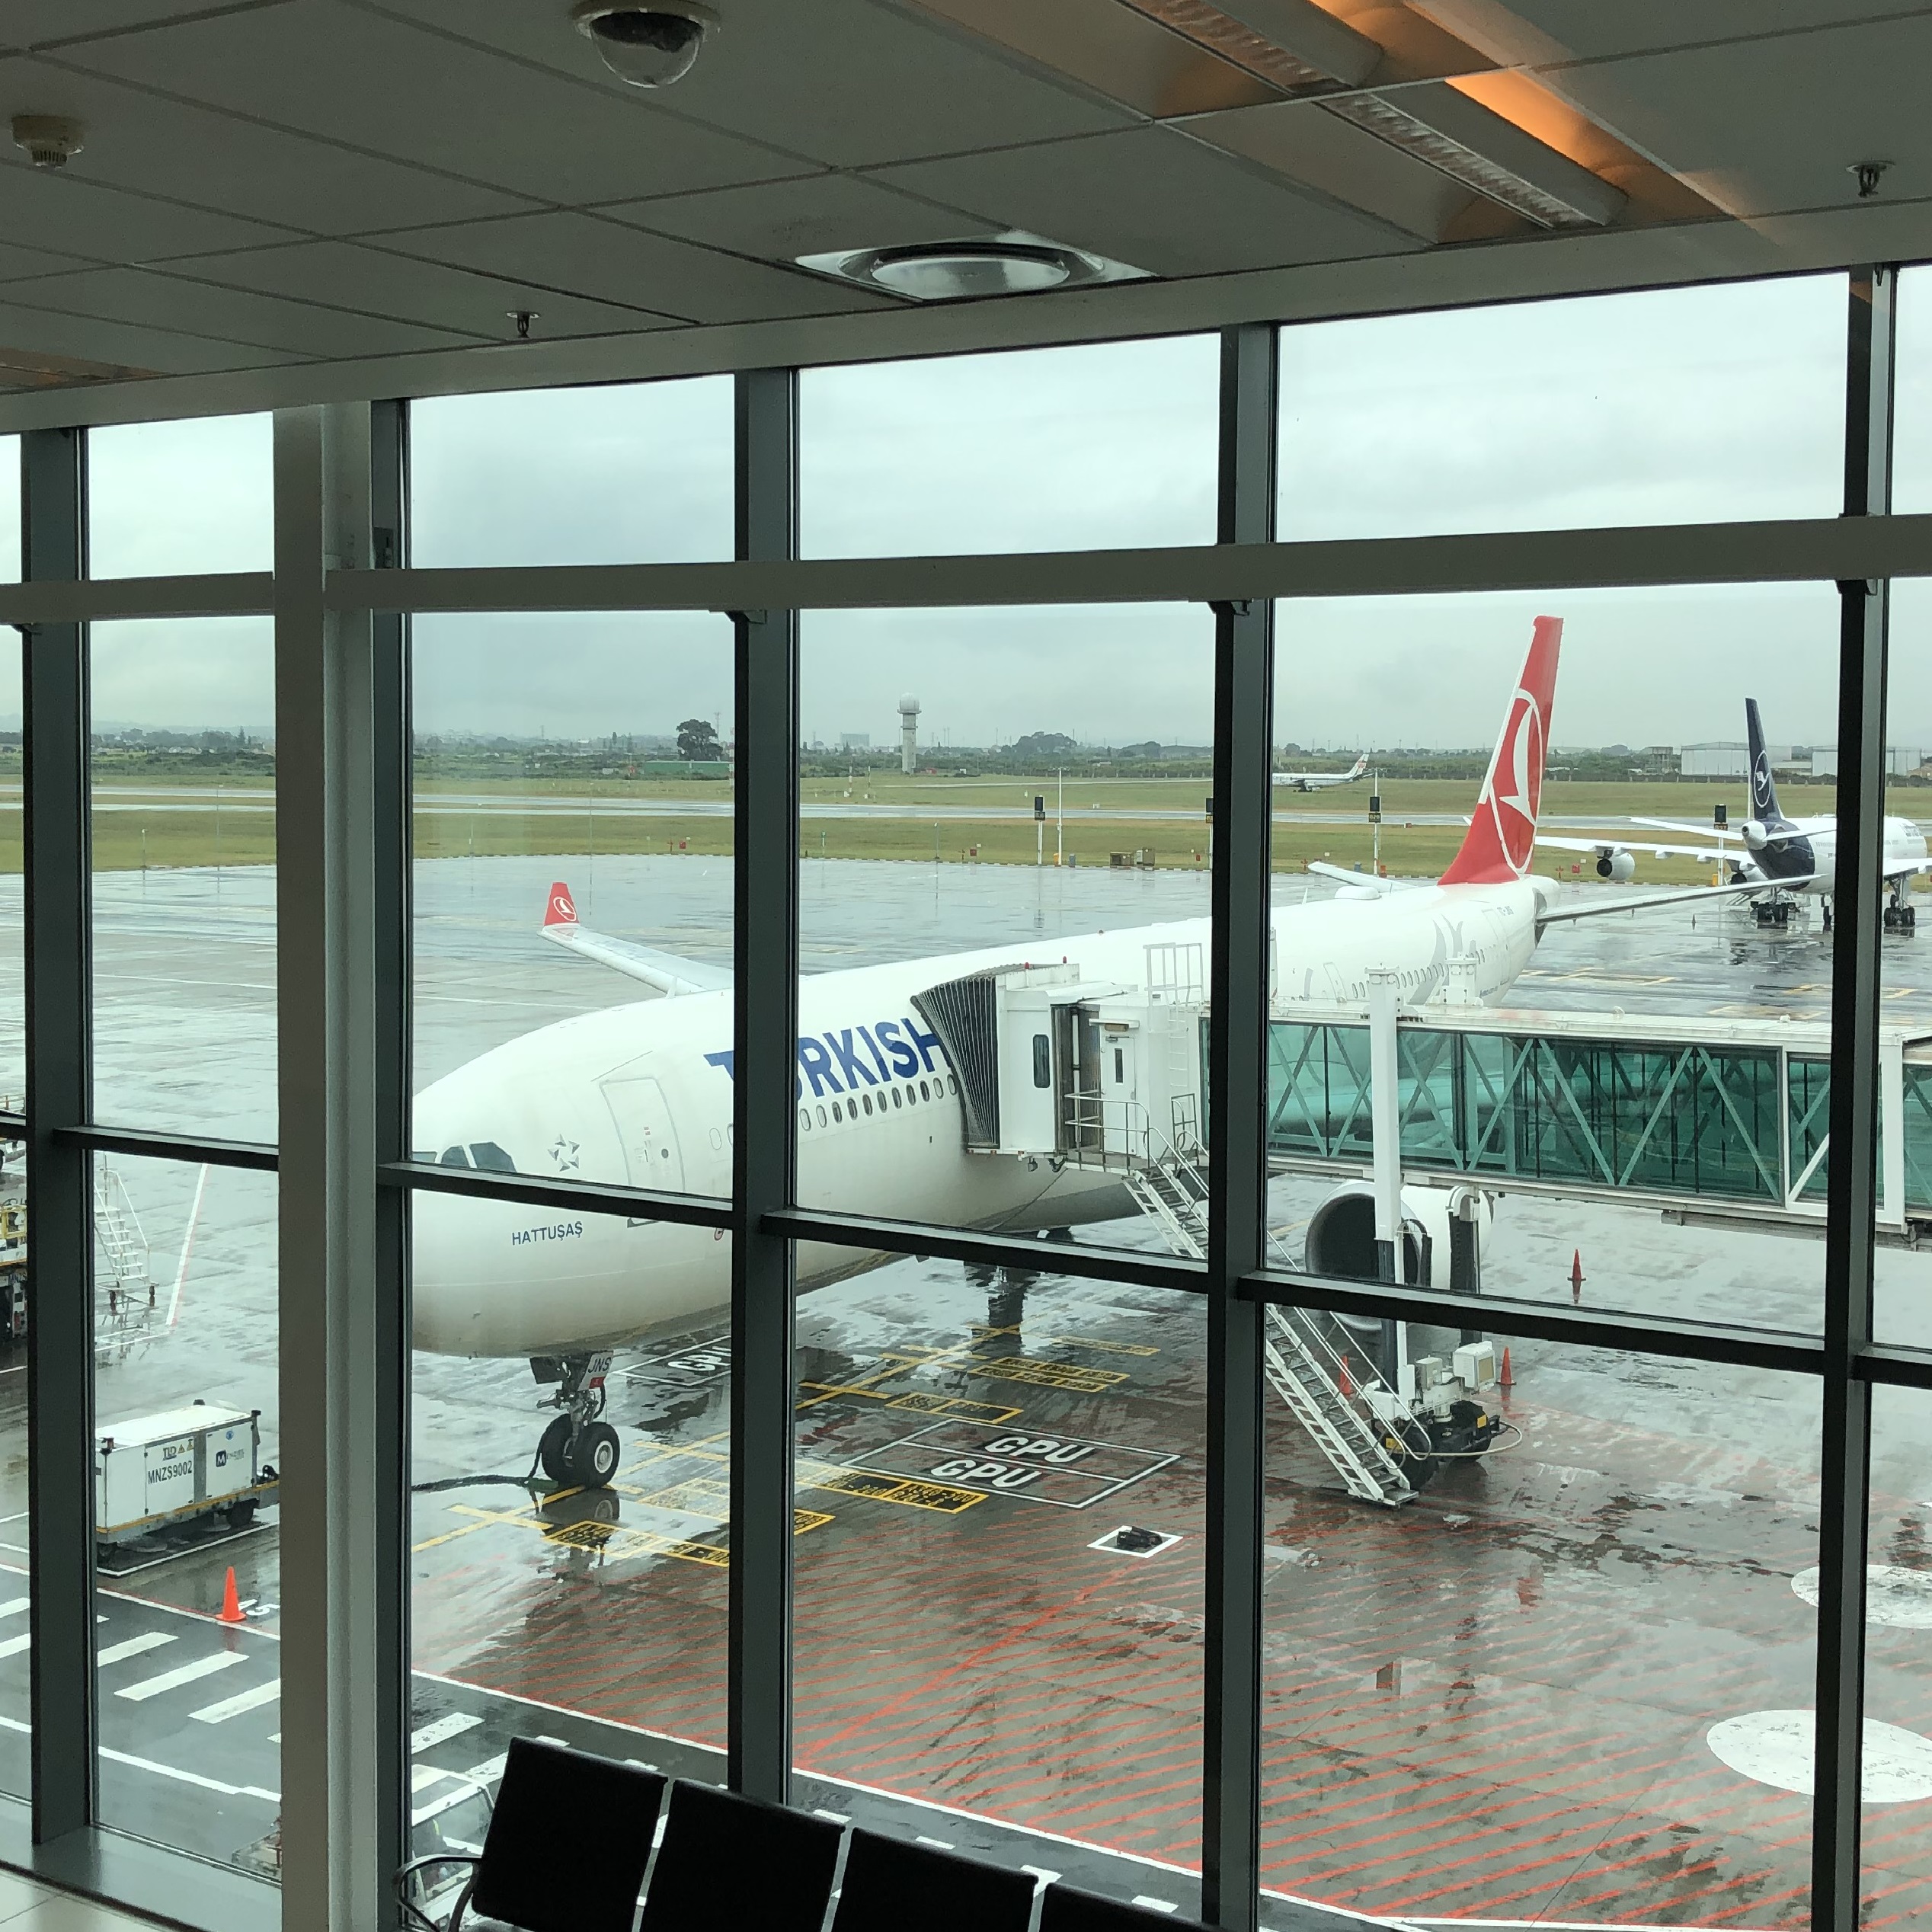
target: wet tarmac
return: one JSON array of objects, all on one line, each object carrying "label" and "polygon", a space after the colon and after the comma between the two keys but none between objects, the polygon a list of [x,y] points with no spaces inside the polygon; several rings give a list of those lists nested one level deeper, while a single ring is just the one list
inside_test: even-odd
[{"label": "wet tarmac", "polygon": [[[1817,1559],[1816,1392],[1794,1378],[1498,1336],[1510,1346],[1518,1447],[1447,1470],[1400,1511],[1351,1502],[1288,1415],[1271,1406],[1267,1469],[1263,1818],[1269,1924],[1300,1924],[1292,1898],[1383,1917],[1794,1927],[1805,1921],[1809,1823],[1803,1797],[1732,1770],[1706,1742],[1713,1725],[1812,1703],[1812,1611],[1792,1580]],[[814,1293],[800,1310],[797,1753],[804,1802],[1188,1911],[1198,1902],[1204,1311],[1193,1300],[1041,1274],[1024,1281],[907,1260]],[[545,1735],[699,1777],[718,1775],[724,1727],[728,1335],[716,1326],[620,1355],[610,1384],[625,1463],[610,1492],[558,1496],[510,1481],[421,1490],[414,1501],[415,1812],[421,1844],[475,1843],[509,1736]],[[107,1821],[216,1859],[258,1862],[279,1811],[273,1515],[252,1536],[169,1552],[101,1588],[103,1792]],[[104,878],[97,921],[101,1115],[163,1128],[263,1136],[273,1121],[273,878],[247,871]],[[729,865],[699,859],[449,860],[419,868],[417,1080],[536,1025],[629,1000],[630,984],[541,943],[533,930],[551,878],[569,877],[586,922],[712,960],[729,957]],[[104,1422],[200,1396],[261,1408],[265,1454],[276,1455],[273,1185],[261,1177],[197,1169],[120,1160],[155,1291],[101,1303],[96,1409]],[[1665,1224],[1654,1211],[1519,1195],[1500,1204],[1486,1290],[1569,1300],[1572,1254],[1584,1258],[1583,1301],[1802,1328],[1815,1323],[1823,1246],[1782,1233]],[[811,969],[1204,913],[1205,878],[828,862],[802,868],[803,949]],[[1551,930],[1515,1003],[1607,1012],[1825,1017],[1829,947],[1813,926],[1761,934],[1741,915],[1586,922]],[[416,1358],[414,1479],[523,1476],[545,1417],[526,1366]],[[24,1789],[28,1653],[8,1633],[24,1588],[24,1373],[1,1357],[0,1585],[0,1789]],[[1881,1390],[1875,1439],[1874,1561],[1931,1571],[1932,1403]],[[1921,1801],[1867,1808],[1873,1925],[1932,1917],[1932,1844]],[[1932,1735],[1932,1630],[1873,1628],[1870,1715]],[[1932,936],[1886,945],[1886,1016],[1932,1025]],[[1892,1251],[1881,1259],[1895,1339],[1917,1324],[1932,1258]],[[1295,1176],[1275,1183],[1270,1220],[1289,1245],[1323,1188]],[[229,1563],[252,1614],[239,1629],[213,1622]],[[1124,1524],[1158,1533],[1151,1555],[1103,1547]],[[18,1024],[0,1048],[0,1082],[18,1091]],[[16,881],[0,883],[0,933],[18,932]],[[1093,1236],[1147,1247],[1150,1228],[1116,1223]]]}]

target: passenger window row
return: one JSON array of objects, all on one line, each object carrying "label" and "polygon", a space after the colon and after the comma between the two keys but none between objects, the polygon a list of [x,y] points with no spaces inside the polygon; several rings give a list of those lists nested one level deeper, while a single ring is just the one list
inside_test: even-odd
[{"label": "passenger window row", "polygon": [[[462,1932],[466,1920],[485,1918],[526,1932],[683,1932],[693,1927],[757,1927],[760,1932],[1201,1932],[1196,1922],[1078,1889],[925,1844],[904,1842],[835,1818],[680,1780],[673,1783],[646,1767],[520,1738],[511,1742],[481,1854],[418,1857],[398,1873],[396,1890],[403,1924],[414,1932]],[[445,1892],[467,1875],[446,1922],[432,1914],[440,1872]]]},{"label": "passenger window row", "polygon": [[884,1116],[888,1111],[887,1096],[889,1092],[892,1109],[916,1105],[958,1093],[956,1077],[948,1073],[942,1082],[938,1078],[907,1083],[903,1089],[896,1085],[874,1095],[867,1092],[830,1102],[829,1115],[826,1103],[800,1106],[799,1125],[801,1131],[859,1121],[862,1105],[864,1116]]}]

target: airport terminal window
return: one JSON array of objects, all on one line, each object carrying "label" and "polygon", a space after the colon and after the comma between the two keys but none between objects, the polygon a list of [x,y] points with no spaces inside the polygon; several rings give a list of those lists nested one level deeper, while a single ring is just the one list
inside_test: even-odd
[{"label": "airport terminal window", "polygon": [[[795,1800],[897,1834],[942,1835],[1012,1867],[1049,1864],[1075,1884],[1194,1911],[1200,1838],[1202,1432],[1207,1310],[1201,1297],[1034,1273],[888,1256],[854,1275],[852,1253],[812,1250],[834,1281],[801,1293],[798,1306]],[[943,1831],[927,1807],[971,1816]]]},{"label": "airport terminal window", "polygon": [[1289,325],[1281,331],[1280,534],[1285,539],[1362,537],[1836,515],[1841,510],[1845,283],[1828,276]]},{"label": "airport terminal window", "polygon": [[[731,634],[726,619],[709,615],[421,617],[412,628],[415,1139],[472,1146],[482,1137],[528,1172],[724,1196],[731,1186],[725,1126],[731,1111],[733,793]],[[661,1042],[689,1025],[704,1035],[695,1053],[667,1061]],[[596,1015],[594,1028],[567,1024]]]},{"label": "airport terminal window", "polygon": [[273,1176],[145,1158],[96,1156],[94,1191],[94,1415],[97,1438],[97,1631],[101,1818],[106,1824],[269,1882],[278,1879],[280,1774],[277,1216]]},{"label": "airport terminal window", "polygon": [[[88,432],[88,568],[91,576],[104,577],[270,570],[273,560],[272,423],[267,414],[104,427]],[[218,708],[197,715],[198,724],[232,729],[235,721]]]},{"label": "airport terminal window", "polygon": [[1899,273],[1895,386],[1896,418],[1894,471],[1894,509],[1904,514],[1932,510],[1932,267],[1921,266],[1905,269]]},{"label": "airport terminal window", "polygon": [[21,576],[21,510],[19,437],[0,436],[0,582],[17,582]]},{"label": "airport terminal window", "polygon": [[932,555],[1214,542],[1218,345],[1211,335],[804,370],[800,381],[800,533],[805,556]]},{"label": "airport terminal window", "polygon": [[728,559],[732,552],[732,383],[728,376],[424,399],[411,406],[411,562],[419,567],[697,561]]},{"label": "airport terminal window", "polygon": [[[1332,1437],[1348,1451],[1345,1479],[1279,1401],[1268,1404],[1265,1531],[1264,1924],[1294,1923],[1281,1894],[1379,1917],[1677,1924],[1737,1917],[1761,1926],[1798,1923],[1809,1882],[1810,1806],[1792,1787],[1792,1718],[1815,1697],[1814,1617],[1801,1592],[1818,1559],[1818,1389],[1809,1379],[1496,1335],[1465,1348],[1458,1329],[1397,1325],[1418,1404],[1393,1454],[1377,1415],[1378,1324],[1310,1310],[1270,1310],[1271,1383],[1352,1367],[1351,1398],[1332,1403]],[[1473,1456],[1472,1441],[1494,1425],[1492,1445]]]},{"label": "airport terminal window", "polygon": [[[902,1081],[950,1104],[926,1112],[869,1161],[856,1166],[829,1144],[799,1168],[801,1204],[1057,1234],[1127,1249],[1204,1237],[1192,1172],[1177,1180],[1192,1203],[1179,1236],[1127,1186],[1122,1172],[1144,1153],[1180,1169],[1198,1149],[1208,935],[1208,843],[1200,811],[1212,761],[1213,618],[1205,609],[1154,606],[805,613],[801,620],[798,1058],[804,1097],[862,1122]],[[964,1096],[955,1083],[961,1064],[983,1076]]]},{"label": "airport terminal window", "polygon": [[[510,1738],[537,1735],[709,1783],[724,1778],[726,1582],[729,1535],[730,1241],[706,1228],[418,1193],[414,1208],[412,1431],[413,1840],[416,1853],[474,1850],[481,1840]],[[680,1304],[651,1336],[613,1350],[549,1352],[572,1335],[607,1335],[653,1300]],[[478,1270],[513,1292],[487,1317],[477,1311]]]},{"label": "airport terminal window", "polygon": [[277,1136],[275,778],[273,625],[265,617],[98,622],[90,642],[94,1104],[98,1118],[120,1123],[271,1142]]},{"label": "airport terminal window", "polygon": [[[1795,736],[1835,713],[1838,597],[1828,584],[1301,601],[1279,606],[1273,858],[1275,949],[1267,1055],[1273,1256],[1332,1275],[1376,1276],[1371,1193],[1358,1181],[1373,1150],[1368,975],[1377,968],[1396,976],[1404,1212],[1427,1233],[1434,1284],[1573,1305],[1811,1332],[1822,1321],[1823,1166],[1806,1165],[1806,1121],[1822,1115],[1808,1068],[1830,1054],[1832,947],[1819,865],[1775,837],[1754,851],[1741,834],[1753,820],[1745,700],[1756,702],[1774,776],[1759,816],[1776,801],[1817,852],[1830,841],[1833,782]],[[1681,897],[1753,867],[1796,880],[1716,900]],[[1888,1006],[1917,984],[1908,952],[1886,955]],[[1493,812],[1483,788],[1499,737],[1504,747]]]}]

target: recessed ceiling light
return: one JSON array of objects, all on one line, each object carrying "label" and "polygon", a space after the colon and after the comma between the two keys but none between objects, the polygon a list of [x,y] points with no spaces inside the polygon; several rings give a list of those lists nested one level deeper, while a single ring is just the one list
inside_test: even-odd
[{"label": "recessed ceiling light", "polygon": [[796,258],[799,266],[912,300],[926,302],[977,299],[1144,277],[1147,271],[1031,234],[1010,230],[1002,233],[891,247],[843,250]]}]

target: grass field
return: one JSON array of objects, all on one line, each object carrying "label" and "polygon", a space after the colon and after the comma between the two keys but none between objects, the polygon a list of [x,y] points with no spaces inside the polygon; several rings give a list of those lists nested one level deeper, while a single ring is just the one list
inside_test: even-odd
[{"label": "grass field", "polygon": [[[417,789],[416,850],[423,859],[513,855],[727,854],[731,849],[731,820],[715,811],[731,797],[723,782],[613,779],[426,783]],[[1036,848],[1031,801],[1038,792],[1047,798],[1046,856],[1052,862],[1058,787],[1018,776],[965,779],[877,774],[855,780],[808,779],[802,795],[811,804],[853,808],[854,816],[802,819],[801,856],[951,863],[1032,865]],[[103,786],[94,821],[94,868],[102,871],[271,863],[273,858],[273,792],[266,785],[207,787],[186,781]],[[1204,868],[1208,856],[1203,780],[1083,778],[1065,787],[1064,850],[1080,865],[1108,865],[1111,855],[1150,849],[1159,867]],[[1544,789],[1545,817],[1586,818],[1630,840],[1647,836],[1627,823],[1639,816],[1708,825],[1716,802],[1742,818],[1746,799],[1742,782],[1575,783],[1553,779]],[[1275,799],[1275,869],[1297,872],[1313,859],[1367,868],[1374,848],[1365,783],[1309,795],[1284,793]],[[1382,861],[1395,875],[1432,875],[1445,867],[1462,837],[1459,824],[1414,824],[1411,815],[1462,815],[1472,809],[1475,787],[1459,781],[1390,779],[1383,782]],[[21,869],[22,826],[17,795],[0,792],[0,872]],[[1639,878],[1687,882],[1709,875],[1694,862],[1639,857]],[[1831,810],[1833,788],[1819,784],[1790,787],[1783,803],[1795,815]],[[1902,817],[1932,816],[1932,794],[1922,786],[1895,786],[1887,805]],[[867,807],[948,808],[939,818],[869,816]],[[1565,872],[1582,856],[1549,851],[1538,869]],[[650,814],[620,809],[648,801],[658,809]],[[974,817],[974,809],[1025,817]],[[520,812],[524,798],[546,808]]]}]

